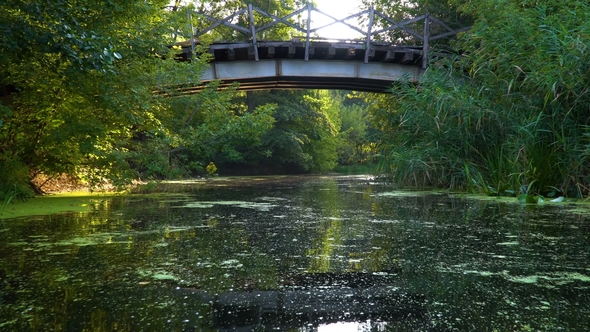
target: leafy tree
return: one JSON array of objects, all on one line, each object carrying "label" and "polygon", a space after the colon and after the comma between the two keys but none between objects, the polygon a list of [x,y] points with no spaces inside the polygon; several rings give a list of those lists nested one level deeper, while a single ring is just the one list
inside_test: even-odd
[{"label": "leafy tree", "polygon": [[359,93],[335,90],[326,91],[334,107],[338,112],[338,117],[341,123],[337,146],[338,156],[338,164],[345,165],[358,164],[368,162],[372,162],[372,157],[375,153],[372,138],[374,130],[369,121],[369,115],[367,109],[367,104],[364,98],[364,95]]},{"label": "leafy tree", "polygon": [[[1,99],[0,118],[0,182],[11,188],[16,183],[22,193],[30,194],[27,183],[41,172],[49,176],[65,173],[81,176],[91,184],[98,185],[107,179],[116,184],[124,184],[137,177],[166,177],[180,164],[187,173],[204,169],[215,149],[229,149],[234,141],[256,141],[272,123],[270,106],[245,116],[230,112],[229,96],[234,92],[220,93],[211,91],[191,96],[179,95],[174,88],[180,84],[196,84],[206,65],[206,57],[194,57],[191,62],[181,63],[174,61],[174,51],[169,48],[180,29],[170,29],[184,12],[166,10],[166,0],[137,2],[114,0],[105,2],[79,1],[75,4],[58,1],[5,1],[0,6],[0,85],[9,88],[11,94]],[[198,153],[189,160],[181,152],[188,148]]]},{"label": "leafy tree", "polygon": [[370,143],[368,136],[368,115],[365,107],[358,105],[354,105],[347,107],[342,107],[340,112],[341,116],[342,124],[340,135],[344,143],[339,147],[339,164],[351,164],[360,163],[366,160],[367,156],[366,155],[365,150]]},{"label": "leafy tree", "polygon": [[[328,91],[306,91],[272,90],[253,92],[252,96],[255,106],[264,105],[276,105],[274,115],[275,122],[273,128],[261,137],[260,144],[255,146],[251,145],[239,151],[243,158],[238,160],[225,156],[221,156],[228,164],[237,162],[258,168],[258,172],[277,172],[326,171],[331,169],[336,165],[337,155],[337,148],[340,143],[338,135],[340,124],[338,104],[330,98]],[[238,102],[245,106],[245,96],[242,95]]]},{"label": "leafy tree", "polygon": [[[375,0],[363,0],[362,2],[364,7],[371,7],[398,22],[403,22],[428,13],[451,28],[459,28],[471,25],[473,21],[471,15],[462,15],[458,9],[463,0],[451,1],[421,0],[399,1]],[[422,45],[422,41],[414,36],[398,28],[380,34],[376,39],[400,44],[415,45]],[[420,35],[424,35],[424,20],[419,21],[408,24],[404,26],[414,31]],[[374,26],[383,28],[392,26],[391,23],[376,15],[374,23]],[[430,24],[431,35],[448,32],[437,24]],[[435,41],[431,41],[431,46],[447,46],[449,40],[445,39],[439,39]],[[364,17],[360,20],[367,25],[368,17]],[[378,30],[374,28],[373,31]]]},{"label": "leafy tree", "polygon": [[[52,174],[76,171],[76,167],[98,161],[106,147],[128,134],[127,128],[118,124],[129,123],[130,118],[144,110],[139,104],[127,110],[117,102],[121,95],[105,94],[103,90],[114,87],[109,83],[117,77],[117,63],[124,56],[130,60],[138,56],[154,56],[154,47],[163,46],[161,42],[157,43],[151,33],[141,36],[142,32],[158,29],[158,23],[164,1],[151,3],[134,3],[110,1],[102,4],[87,1],[79,2],[75,5],[59,2],[8,1],[3,2],[0,15],[0,28],[3,32],[0,43],[0,68],[3,85],[14,86],[18,92],[12,95],[13,99],[5,108],[2,116],[3,126],[0,135],[0,156],[8,164],[15,164],[18,170],[25,169],[16,181],[23,183],[22,174],[33,176],[38,172]],[[135,30],[142,24],[146,31]]]}]

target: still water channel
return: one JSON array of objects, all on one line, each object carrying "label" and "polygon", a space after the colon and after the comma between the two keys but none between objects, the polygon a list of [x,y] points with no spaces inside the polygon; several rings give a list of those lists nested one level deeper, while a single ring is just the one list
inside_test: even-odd
[{"label": "still water channel", "polygon": [[528,206],[491,200],[479,200],[446,194],[427,194],[399,191],[365,177],[295,177],[244,181],[218,181],[184,195],[155,198],[141,197],[97,198],[90,212],[3,220],[0,224],[0,331],[587,331],[590,327],[590,218],[567,205]]}]

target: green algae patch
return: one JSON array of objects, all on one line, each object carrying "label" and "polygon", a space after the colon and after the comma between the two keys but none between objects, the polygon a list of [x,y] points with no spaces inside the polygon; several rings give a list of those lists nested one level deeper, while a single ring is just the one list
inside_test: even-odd
[{"label": "green algae patch", "polygon": [[517,241],[511,241],[509,242],[504,242],[496,243],[496,245],[509,246],[514,246],[519,245],[519,242]]},{"label": "green algae patch", "polygon": [[533,284],[537,284],[541,281],[543,281],[543,287],[553,287],[553,285],[563,285],[576,282],[590,282],[590,277],[580,273],[576,272],[553,272],[539,275],[519,276],[512,276],[505,273],[505,278],[510,281],[518,283]]},{"label": "green algae patch", "polygon": [[177,281],[180,279],[179,278],[167,272],[162,270],[140,269],[137,272],[138,275],[143,278],[147,278],[155,280],[166,281]]},{"label": "green algae patch", "polygon": [[160,200],[167,203],[174,202],[182,202],[188,199],[187,194],[167,193],[135,194],[127,194],[123,192],[95,192],[82,191],[76,192],[61,193],[35,197],[24,202],[11,202],[0,215],[0,219],[4,219],[38,215],[47,215],[65,212],[88,212],[95,203],[111,198],[124,196],[130,198],[151,198]]},{"label": "green algae patch", "polygon": [[464,199],[470,199],[482,201],[496,202],[500,203],[519,204],[523,204],[518,201],[517,197],[505,196],[492,196],[481,194],[456,193],[452,193],[454,194],[450,194],[450,197],[454,197]]},{"label": "green algae patch", "polygon": [[152,278],[156,280],[167,280],[174,281],[178,280],[178,278],[172,275],[164,273],[157,273],[153,275],[152,274]]},{"label": "green algae patch", "polygon": [[197,201],[195,202],[189,202],[182,206],[175,206],[175,208],[211,208],[216,205],[225,206],[233,206],[243,208],[253,209],[261,211],[268,211],[272,208],[277,206],[275,205],[264,202],[257,202],[235,201]]},{"label": "green algae patch", "polygon": [[505,196],[493,196],[482,194],[458,193],[449,193],[449,197],[452,197],[464,199],[468,199],[491,202],[526,205],[529,206],[561,206],[566,207],[568,212],[584,215],[590,215],[590,200],[586,199],[570,198],[566,198],[558,197],[557,201],[551,198],[544,198],[540,196],[534,196],[537,197],[534,203],[528,203],[525,201],[519,201],[519,197]]},{"label": "green algae patch", "polygon": [[568,209],[568,212],[578,215],[586,217],[590,216],[590,201],[586,200],[582,201],[581,201],[570,204],[571,209]]},{"label": "green algae patch", "polygon": [[441,195],[445,193],[443,193],[435,190],[431,191],[422,191],[402,190],[398,190],[400,191],[383,192],[374,194],[375,196],[390,197],[418,197],[422,196]]},{"label": "green algae patch", "polygon": [[0,219],[14,218],[18,217],[38,215],[46,215],[64,212],[87,212],[94,203],[98,200],[100,200],[122,195],[118,193],[108,192],[93,193],[87,192],[73,192],[67,193],[54,194],[32,198],[24,202],[13,202],[6,207],[0,217]]},{"label": "green algae patch", "polygon": [[533,275],[531,276],[509,276],[506,278],[510,281],[518,283],[533,284],[537,283],[539,278],[539,276]]}]

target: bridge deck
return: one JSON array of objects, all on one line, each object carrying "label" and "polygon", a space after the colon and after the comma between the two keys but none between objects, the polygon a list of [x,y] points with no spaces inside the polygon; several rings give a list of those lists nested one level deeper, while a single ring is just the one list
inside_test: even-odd
[{"label": "bridge deck", "polygon": [[[253,43],[247,42],[225,43],[217,43],[210,45],[209,52],[212,56],[211,66],[201,78],[201,83],[208,83],[215,80],[220,81],[219,88],[224,89],[236,82],[240,83],[239,90],[288,89],[335,89],[374,92],[387,92],[393,82],[405,77],[411,81],[417,81],[423,71],[420,66],[422,59],[422,51],[420,47],[402,46],[374,43],[371,47],[367,63],[365,63],[366,44],[361,41],[312,41],[306,49],[306,43],[297,39],[289,41],[262,41],[257,43],[256,53]],[[190,57],[192,46],[190,42],[177,43],[184,50],[181,54],[182,60],[187,61]],[[203,85],[183,88],[181,93],[186,94],[194,93],[204,89]],[[257,51],[258,60],[254,59]]]}]

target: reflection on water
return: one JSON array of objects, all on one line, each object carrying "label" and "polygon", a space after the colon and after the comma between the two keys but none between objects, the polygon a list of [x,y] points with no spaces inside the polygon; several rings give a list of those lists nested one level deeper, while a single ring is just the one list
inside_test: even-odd
[{"label": "reflection on water", "polygon": [[[377,322],[374,324],[370,321],[365,322],[349,322],[345,323],[341,322],[329,324],[324,324],[320,325],[317,329],[318,332],[347,332],[370,331],[386,331],[385,328],[388,323],[382,322]],[[302,327],[301,331],[308,331],[310,330]]]},{"label": "reflection on water", "polygon": [[257,180],[252,183],[198,190],[194,194],[164,199],[130,197],[98,201],[92,213],[67,214],[6,220],[0,231],[0,331],[324,331],[585,331],[590,324],[590,250],[589,225],[587,217],[570,212],[567,206],[528,207],[491,201],[484,202],[441,195],[400,192],[362,177],[323,178],[307,177],[268,182]]}]

